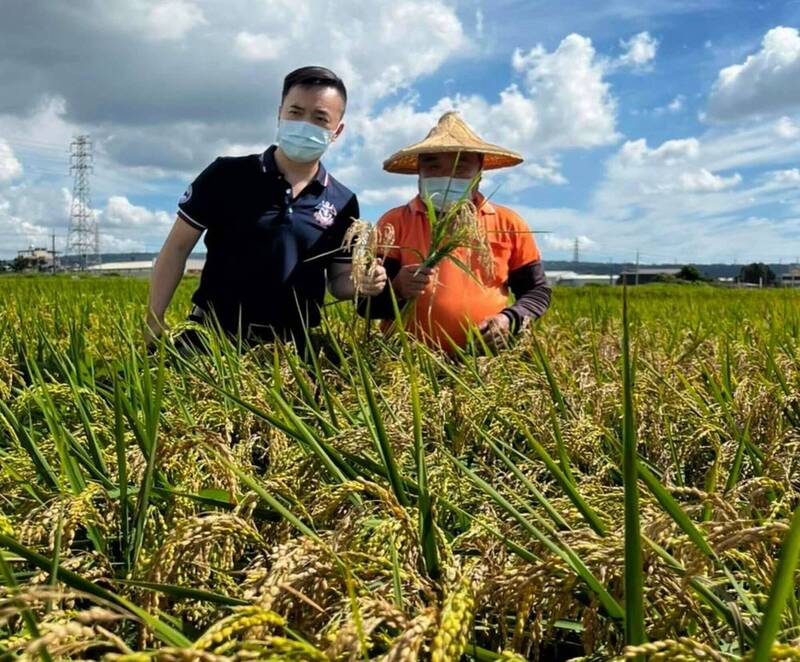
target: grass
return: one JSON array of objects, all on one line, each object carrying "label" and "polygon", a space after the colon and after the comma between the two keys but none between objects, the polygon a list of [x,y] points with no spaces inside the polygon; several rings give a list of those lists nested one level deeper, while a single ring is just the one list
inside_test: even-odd
[{"label": "grass", "polygon": [[[209,332],[205,354],[182,358],[167,341],[151,356],[140,346],[147,283],[133,279],[7,278],[0,282],[0,659],[231,659],[567,659],[583,650],[587,658],[761,660],[800,657],[797,563],[800,546],[800,493],[796,478],[800,445],[800,293],[661,286],[618,288],[557,289],[551,311],[509,350],[496,356],[442,357],[401,332],[384,339],[342,304],[327,307],[323,328],[309,333],[317,352],[305,363],[286,345],[239,351],[236,342]],[[180,288],[171,318],[179,330],[194,282]]]}]

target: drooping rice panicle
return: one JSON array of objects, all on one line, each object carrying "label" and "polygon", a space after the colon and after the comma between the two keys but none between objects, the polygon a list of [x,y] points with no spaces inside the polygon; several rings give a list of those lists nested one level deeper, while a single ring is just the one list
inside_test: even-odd
[{"label": "drooping rice panicle", "polygon": [[[454,362],[413,340],[352,334],[353,318],[346,307],[326,308],[323,327],[308,334],[321,350],[309,365],[289,347],[239,348],[212,329],[204,330],[210,351],[186,358],[165,344],[163,356],[149,356],[139,349],[147,283],[133,279],[55,277],[0,278],[0,657],[129,660],[309,660],[552,659],[559,655],[589,659],[708,660],[798,659],[800,615],[796,560],[800,457],[800,293],[789,290],[744,291],[662,285],[629,289],[628,343],[621,343],[622,299],[618,288],[556,289],[554,310],[501,355]],[[433,261],[459,257],[476,274],[485,273],[485,235],[475,223],[475,210],[466,205],[435,217]],[[346,238],[361,275],[396,241],[363,223]],[[625,643],[625,601],[636,607],[648,641]],[[641,548],[625,545],[625,521],[638,520]],[[194,284],[180,288],[172,321],[179,322]],[[641,569],[634,595],[625,600],[626,555],[628,570]]]}]

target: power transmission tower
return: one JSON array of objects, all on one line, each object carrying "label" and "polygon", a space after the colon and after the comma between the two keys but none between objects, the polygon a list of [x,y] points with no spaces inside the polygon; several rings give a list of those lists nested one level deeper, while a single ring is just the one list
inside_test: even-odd
[{"label": "power transmission tower", "polygon": [[579,263],[580,256],[579,249],[579,239],[577,236],[574,241],[573,258],[573,262],[577,264],[578,263]]},{"label": "power transmission tower", "polygon": [[92,171],[92,144],[88,135],[79,135],[70,144],[70,172],[74,176],[67,251],[78,257],[81,270],[85,270],[89,264],[99,262],[99,240],[97,224],[91,205],[90,196],[89,176]]}]

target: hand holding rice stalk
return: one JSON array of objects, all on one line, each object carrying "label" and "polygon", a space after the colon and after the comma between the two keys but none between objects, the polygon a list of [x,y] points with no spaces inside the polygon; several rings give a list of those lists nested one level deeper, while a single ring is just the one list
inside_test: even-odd
[{"label": "hand holding rice stalk", "polygon": [[[478,211],[471,197],[479,180],[477,175],[459,199],[448,205],[444,204],[449,196],[449,189],[445,191],[442,202],[436,199],[439,195],[423,197],[431,230],[431,241],[426,256],[413,248],[394,245],[394,232],[391,226],[380,227],[362,220],[355,220],[344,237],[343,246],[352,252],[352,277],[356,292],[362,291],[361,284],[370,277],[376,265],[381,263],[381,256],[390,248],[414,252],[419,258],[421,263],[416,267],[415,275],[427,269],[435,269],[443,260],[448,259],[470,276],[481,282],[470,266],[472,251],[477,252],[483,269],[489,274],[493,274],[493,263],[487,241],[485,229],[480,223]],[[404,311],[411,308],[411,302],[417,297],[411,297],[405,302]],[[467,252],[466,261],[456,254],[461,249]]]},{"label": "hand holding rice stalk", "polygon": [[365,292],[365,284],[371,281],[377,267],[382,265],[382,253],[394,243],[394,229],[390,226],[380,229],[374,224],[361,219],[353,219],[343,239],[342,248],[350,253],[352,266],[351,277],[354,287],[354,294],[356,298]]}]

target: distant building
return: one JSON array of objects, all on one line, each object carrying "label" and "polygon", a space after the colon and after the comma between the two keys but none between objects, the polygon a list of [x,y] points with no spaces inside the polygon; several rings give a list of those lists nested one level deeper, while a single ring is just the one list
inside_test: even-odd
[{"label": "distant building", "polygon": [[614,284],[616,276],[609,274],[582,274],[572,271],[547,271],[546,269],[545,274],[548,285],[554,285],[574,287],[578,287],[590,284]]},{"label": "distant building", "polygon": [[636,269],[634,268],[624,270],[618,277],[617,283],[622,284],[626,281],[628,285],[645,284],[662,281],[665,276],[677,277],[681,269],[679,268],[657,268],[648,267]]},{"label": "distant building", "polygon": [[205,258],[199,259],[190,258],[186,260],[185,274],[197,275],[201,273],[205,264]]},{"label": "distant building", "polygon": [[[737,277],[718,277],[715,281],[719,286],[740,289],[755,288],[759,288],[758,283],[749,283],[740,281]],[[797,281],[800,285],[800,280]]]},{"label": "distant building", "polygon": [[[104,263],[90,266],[88,270],[93,273],[101,275],[116,275],[140,277],[150,277],[157,258],[150,260],[124,261]],[[199,274],[202,270],[205,263],[205,259],[187,259],[184,274]]]},{"label": "distant building", "polygon": [[35,262],[37,262],[48,265],[52,265],[53,257],[51,253],[48,249],[40,247],[35,247],[31,246],[29,249],[18,251],[18,257]]},{"label": "distant building", "polygon": [[790,287],[795,288],[800,287],[800,267],[795,267],[788,272],[784,273],[781,277],[781,287]]},{"label": "distant building", "polygon": [[152,271],[154,260],[140,260],[136,261],[125,261],[104,263],[93,265],[88,267],[88,271],[93,274],[102,275],[144,276],[149,276]]}]

